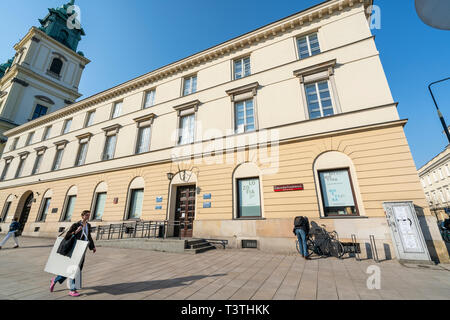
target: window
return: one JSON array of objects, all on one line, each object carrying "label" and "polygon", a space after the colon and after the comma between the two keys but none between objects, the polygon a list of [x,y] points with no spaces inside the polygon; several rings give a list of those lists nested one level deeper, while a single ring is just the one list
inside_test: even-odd
[{"label": "window", "polygon": [[37,220],[37,222],[45,222],[47,214],[48,214],[49,209],[51,201],[51,198],[44,198],[43,203],[42,207],[41,205],[41,210],[39,216]]},{"label": "window", "polygon": [[445,165],[447,176],[450,176],[450,172],[448,164]]},{"label": "window", "polygon": [[2,213],[0,219],[0,223],[6,222],[5,221],[6,217],[8,216],[9,210],[11,206],[11,201],[7,201],[5,204],[4,209],[3,207]]},{"label": "window", "polygon": [[426,184],[423,178],[422,177],[421,182],[424,189],[426,186]]},{"label": "window", "polygon": [[237,59],[239,60],[234,60],[234,80],[238,79],[251,75],[250,57],[245,57],[247,58]]},{"label": "window", "polygon": [[428,184],[431,185],[432,185],[432,183],[429,175],[427,176]]},{"label": "window", "polygon": [[48,108],[48,107],[43,106],[39,104],[37,104],[31,120],[33,120],[43,116],[47,114]]},{"label": "window", "polygon": [[15,175],[15,178],[19,178],[22,174],[26,158],[21,158]]},{"label": "window", "polygon": [[253,99],[237,102],[235,104],[235,129],[236,133],[242,133],[256,130],[255,129],[255,117],[254,110]]},{"label": "window", "polygon": [[312,119],[324,117],[334,115],[334,111],[329,88],[328,81],[322,81],[305,85],[306,96],[309,114],[309,118]]},{"label": "window", "polygon": [[123,102],[118,102],[114,104],[111,119],[114,119],[118,117],[122,114],[122,108]]},{"label": "window", "polygon": [[445,203],[446,201],[443,194],[442,190],[439,190],[439,192],[442,203]]},{"label": "window", "polygon": [[94,121],[95,111],[92,111],[87,113],[84,128],[88,127],[92,125]]},{"label": "window", "polygon": [[58,170],[60,169],[65,145],[61,146],[58,147],[60,148],[57,148],[53,164],[52,169],[52,171]]},{"label": "window", "polygon": [[259,178],[248,178],[244,179],[238,179],[237,182],[238,214],[238,218],[261,217],[261,208],[260,191],[260,187]]},{"label": "window", "polygon": [[63,127],[62,135],[63,134],[67,134],[70,130],[71,125],[72,121],[72,119],[67,119],[69,120],[65,120]]},{"label": "window", "polygon": [[105,192],[95,193],[95,203],[93,213],[94,211],[93,220],[101,220],[104,212],[106,201],[107,193]]},{"label": "window", "polygon": [[14,151],[17,147],[18,141],[19,141],[19,137],[16,137],[13,141],[13,142],[10,148],[10,151]]},{"label": "window", "polygon": [[58,58],[54,58],[50,67],[50,71],[55,74],[58,75],[60,75],[62,68],[63,64],[62,60]]},{"label": "window", "polygon": [[356,205],[356,199],[353,190],[353,186],[351,181],[349,169],[341,169],[339,170],[332,170],[320,171],[318,172],[319,176],[322,199],[325,216],[340,216],[359,215]]},{"label": "window", "polygon": [[297,41],[299,56],[300,60],[320,53],[320,49],[317,32],[312,34],[298,38]]},{"label": "window", "polygon": [[27,146],[31,144],[34,136],[34,132],[33,132],[29,133],[29,134],[27,138],[25,146]]},{"label": "window", "polygon": [[441,168],[439,168],[439,174],[442,181],[444,178],[444,176]]},{"label": "window", "polygon": [[183,96],[184,96],[195,93],[197,90],[197,75],[195,75],[190,77],[184,78],[183,92]]},{"label": "window", "polygon": [[52,126],[49,126],[45,128],[42,140],[43,141],[47,140],[50,136]]},{"label": "window", "polygon": [[2,174],[0,178],[0,181],[3,181],[5,178],[8,172],[9,167],[10,167],[11,160],[6,160],[5,165],[5,167],[3,169]]},{"label": "window", "polygon": [[145,93],[145,96],[144,109],[148,108],[154,105],[155,97],[155,90],[150,90]]},{"label": "window", "polygon": [[133,189],[131,190],[130,203],[128,213],[128,219],[140,219],[142,212],[143,197],[144,193],[144,189]]},{"label": "window", "polygon": [[112,136],[107,136],[105,144],[105,146],[102,160],[109,160],[114,158],[115,149],[116,143],[117,138],[116,135],[110,135]]},{"label": "window", "polygon": [[61,221],[71,221],[77,196],[75,195],[71,195],[70,197],[69,195],[66,201],[66,204],[63,216],[63,220]]},{"label": "window", "polygon": [[39,173],[40,167],[42,163],[43,155],[43,153],[39,154],[37,154],[33,168],[32,173],[32,175]]},{"label": "window", "polygon": [[147,152],[150,150],[150,143],[151,127],[149,126],[143,126],[145,127],[140,127],[138,130],[138,136],[135,153],[138,154],[142,153]]},{"label": "window", "polygon": [[88,148],[88,141],[85,141],[81,142],[80,140],[79,148],[76,159],[75,166],[80,166],[85,164],[86,157]]},{"label": "window", "polygon": [[180,119],[179,137],[178,142],[179,145],[187,144],[192,143],[194,142],[195,120],[195,114],[191,114],[189,115],[181,116]]},{"label": "window", "polygon": [[449,202],[450,200],[450,192],[449,188],[446,188],[446,195]]}]

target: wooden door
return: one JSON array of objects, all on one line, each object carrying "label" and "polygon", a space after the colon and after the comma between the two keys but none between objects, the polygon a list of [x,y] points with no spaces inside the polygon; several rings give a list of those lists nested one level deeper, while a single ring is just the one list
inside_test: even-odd
[{"label": "wooden door", "polygon": [[195,217],[195,199],[196,195],[195,193],[196,189],[195,186],[182,186],[177,188],[177,196],[175,217],[175,221],[180,223],[178,227],[175,228],[175,236],[188,237],[192,237],[193,233],[193,224]]}]

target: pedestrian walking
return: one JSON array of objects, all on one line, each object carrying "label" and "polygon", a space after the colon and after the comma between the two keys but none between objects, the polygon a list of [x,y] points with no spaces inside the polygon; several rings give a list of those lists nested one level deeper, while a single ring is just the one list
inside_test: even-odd
[{"label": "pedestrian walking", "polygon": [[[88,222],[90,215],[90,210],[86,210],[81,213],[82,220],[78,222],[73,224],[67,233],[64,240],[69,241],[73,235],[78,240],[90,241],[89,242],[88,248],[95,253],[96,249],[94,242],[91,236],[91,226]],[[62,284],[67,278],[60,275],[56,277],[51,279],[50,292],[53,292],[56,282]],[[70,279],[70,290],[69,295],[75,297],[81,296],[76,290],[75,279]],[[84,262],[85,256],[83,256],[82,261],[80,265],[80,277]]]},{"label": "pedestrian walking", "polygon": [[20,226],[19,221],[18,223],[18,218],[14,218],[13,221],[10,226],[9,231],[5,238],[4,238],[0,244],[0,250],[11,236],[12,236],[15,243],[15,246],[12,248],[18,248],[19,246],[18,240],[16,236],[16,232],[19,230]]},{"label": "pedestrian walking", "polygon": [[309,256],[307,246],[307,240],[310,230],[308,217],[300,216],[295,218],[294,223],[294,227],[293,232],[297,237],[301,254],[305,259],[309,260]]}]

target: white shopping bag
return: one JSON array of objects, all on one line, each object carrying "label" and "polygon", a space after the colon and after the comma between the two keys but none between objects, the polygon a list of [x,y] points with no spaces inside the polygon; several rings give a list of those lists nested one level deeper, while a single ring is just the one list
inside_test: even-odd
[{"label": "white shopping bag", "polygon": [[65,277],[71,279],[75,279],[77,285],[77,278],[78,280],[78,284],[81,289],[81,273],[79,267],[88,247],[88,241],[77,240],[71,256],[72,257],[67,257],[57,253],[60,244],[64,237],[58,237],[54,245],[44,270],[46,272]]}]

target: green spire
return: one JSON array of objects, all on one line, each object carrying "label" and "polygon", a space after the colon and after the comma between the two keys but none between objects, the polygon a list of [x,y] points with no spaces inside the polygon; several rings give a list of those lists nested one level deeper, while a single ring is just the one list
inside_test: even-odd
[{"label": "green spire", "polygon": [[48,35],[69,48],[76,52],[81,36],[85,36],[85,33],[76,17],[75,17],[73,12],[68,13],[68,9],[75,4],[75,0],[70,0],[68,3],[58,8],[48,8],[49,14],[43,19],[38,19],[41,25],[40,29]]},{"label": "green spire", "polygon": [[3,77],[6,72],[7,69],[10,68],[14,60],[14,56],[13,58],[8,60],[6,63],[0,64],[0,80]]}]

